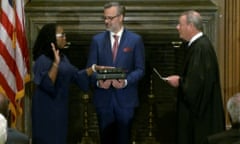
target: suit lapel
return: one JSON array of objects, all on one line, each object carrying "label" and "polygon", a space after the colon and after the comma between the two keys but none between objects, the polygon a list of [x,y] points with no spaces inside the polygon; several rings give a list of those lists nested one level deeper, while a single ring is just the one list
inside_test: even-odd
[{"label": "suit lapel", "polygon": [[105,51],[100,53],[105,53],[106,58],[109,64],[111,63],[112,64],[113,63],[112,50],[111,41],[110,36],[110,32],[108,31],[106,32],[104,38],[105,36],[104,40],[105,38],[105,43],[103,48],[101,49]]}]

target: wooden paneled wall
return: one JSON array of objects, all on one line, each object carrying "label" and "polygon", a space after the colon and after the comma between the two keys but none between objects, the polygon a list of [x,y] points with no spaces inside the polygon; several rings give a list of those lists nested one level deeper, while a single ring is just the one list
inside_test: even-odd
[{"label": "wooden paneled wall", "polygon": [[240,92],[240,1],[238,0],[225,0],[225,36],[224,40],[225,44],[224,50],[225,56],[225,69],[224,82],[223,86],[224,88],[225,102],[233,95],[238,92]]}]

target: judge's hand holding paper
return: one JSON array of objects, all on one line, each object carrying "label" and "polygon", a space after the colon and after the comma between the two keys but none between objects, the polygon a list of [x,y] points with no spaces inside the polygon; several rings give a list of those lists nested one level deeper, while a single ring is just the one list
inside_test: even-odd
[{"label": "judge's hand holding paper", "polygon": [[172,75],[167,77],[160,76],[162,75],[156,70],[158,69],[153,68],[153,70],[159,77],[161,79],[164,81],[165,81],[169,84],[174,87],[178,87],[179,85],[180,76],[176,75]]},{"label": "judge's hand holding paper", "polygon": [[166,76],[167,81],[170,85],[174,87],[178,87],[179,85],[180,76],[176,75],[172,75],[167,77]]}]

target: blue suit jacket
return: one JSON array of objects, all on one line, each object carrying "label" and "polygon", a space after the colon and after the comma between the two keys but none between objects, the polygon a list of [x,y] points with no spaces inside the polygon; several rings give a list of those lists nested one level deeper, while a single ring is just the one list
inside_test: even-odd
[{"label": "blue suit jacket", "polygon": [[138,106],[138,81],[143,77],[144,73],[145,66],[144,45],[141,37],[138,35],[125,29],[124,29],[119,45],[117,55],[114,63],[113,61],[110,37],[109,31],[102,32],[94,36],[91,43],[90,49],[87,66],[91,66],[93,64],[108,66],[112,66],[114,67],[121,68],[126,71],[127,77],[127,81],[128,83],[126,87],[122,89],[111,88],[107,90],[97,87],[96,75],[92,75],[92,81],[95,87],[93,98],[93,101],[96,107],[108,107],[111,102],[113,96],[115,96],[117,101],[121,107],[129,108]]}]

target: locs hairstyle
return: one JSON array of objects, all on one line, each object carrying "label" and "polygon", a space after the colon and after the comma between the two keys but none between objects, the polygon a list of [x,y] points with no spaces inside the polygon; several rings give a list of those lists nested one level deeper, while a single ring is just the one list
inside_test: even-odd
[{"label": "locs hairstyle", "polygon": [[56,40],[56,29],[58,25],[59,24],[54,23],[50,23],[45,25],[44,25],[39,32],[39,33],[36,39],[33,49],[33,60],[35,61],[39,56],[43,54],[47,56],[48,57],[53,60],[54,59],[54,55],[52,50],[51,43],[54,43],[57,49]]}]

